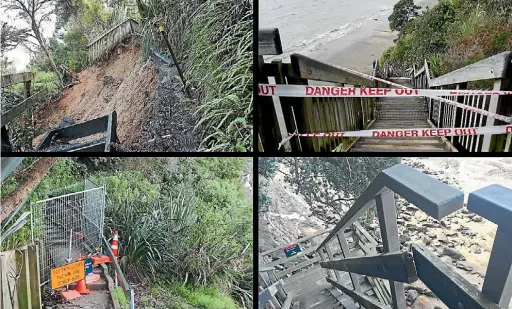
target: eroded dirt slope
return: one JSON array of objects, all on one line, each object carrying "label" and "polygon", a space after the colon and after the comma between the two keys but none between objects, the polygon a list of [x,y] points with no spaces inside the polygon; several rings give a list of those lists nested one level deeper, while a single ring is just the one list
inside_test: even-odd
[{"label": "eroded dirt slope", "polygon": [[[46,132],[57,127],[64,117],[71,117],[75,123],[81,123],[107,114],[115,110],[118,118],[117,127],[117,133],[122,145],[129,146],[138,141],[141,134],[141,124],[150,111],[151,104],[157,85],[157,69],[148,61],[142,61],[139,45],[134,43],[127,46],[118,46],[112,53],[108,59],[100,62],[80,72],[80,83],[63,90],[61,99],[43,109],[38,116],[38,125],[42,126]],[[41,136],[36,139],[37,144]]]}]

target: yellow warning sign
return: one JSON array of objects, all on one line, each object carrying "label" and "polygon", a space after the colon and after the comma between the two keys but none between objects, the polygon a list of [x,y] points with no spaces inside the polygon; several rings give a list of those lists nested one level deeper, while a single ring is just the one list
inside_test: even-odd
[{"label": "yellow warning sign", "polygon": [[159,26],[159,31],[161,32],[165,31],[164,30],[163,26]]},{"label": "yellow warning sign", "polygon": [[54,289],[76,282],[85,278],[85,260],[81,260],[76,262],[59,267],[55,268],[51,270],[51,288]]}]

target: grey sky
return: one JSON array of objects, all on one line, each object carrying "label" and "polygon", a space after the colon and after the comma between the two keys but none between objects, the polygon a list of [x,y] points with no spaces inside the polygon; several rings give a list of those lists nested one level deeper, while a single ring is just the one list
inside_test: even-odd
[{"label": "grey sky", "polygon": [[[18,72],[23,72],[28,64],[30,59],[28,50],[21,46],[19,46],[15,49],[5,53],[8,60],[13,62],[13,64]],[[2,21],[6,21],[10,25],[18,27],[25,27],[28,25],[24,21],[16,17],[16,13],[11,11],[6,12],[4,8],[0,7],[0,16]],[[43,36],[47,38],[51,37],[55,28],[55,15],[53,14],[50,22],[43,23],[42,27],[43,29]]]}]

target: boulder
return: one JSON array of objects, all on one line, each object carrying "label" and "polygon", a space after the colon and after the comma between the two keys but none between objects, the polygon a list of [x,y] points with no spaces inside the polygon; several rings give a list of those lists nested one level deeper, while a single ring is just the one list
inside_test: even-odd
[{"label": "boulder", "polygon": [[442,252],[441,254],[442,256],[445,255],[450,257],[454,259],[455,260],[463,260],[465,259],[464,255],[454,248],[451,248],[445,247]]},{"label": "boulder", "polygon": [[407,300],[412,303],[413,302],[418,298],[419,294],[416,290],[410,289],[412,290],[408,290],[407,296]]},{"label": "boulder", "polygon": [[399,237],[399,241],[400,243],[404,243],[411,240],[411,237],[407,236],[408,235],[401,234]]}]

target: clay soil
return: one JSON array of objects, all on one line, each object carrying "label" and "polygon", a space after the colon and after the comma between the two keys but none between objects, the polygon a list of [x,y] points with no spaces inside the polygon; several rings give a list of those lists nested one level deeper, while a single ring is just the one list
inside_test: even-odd
[{"label": "clay soil", "polygon": [[[148,61],[143,61],[140,52],[140,46],[134,43],[127,46],[119,45],[111,54],[108,59],[98,63],[80,72],[79,77],[80,83],[63,90],[61,98],[40,110],[37,117],[39,126],[43,128],[45,132],[56,128],[66,115],[72,118],[75,124],[80,123],[109,114],[115,110],[117,114],[117,134],[121,144],[128,147],[137,142],[141,134],[141,125],[144,118],[149,114],[153,98],[157,85],[157,69]],[[42,139],[41,135],[34,140],[36,144]]]}]

